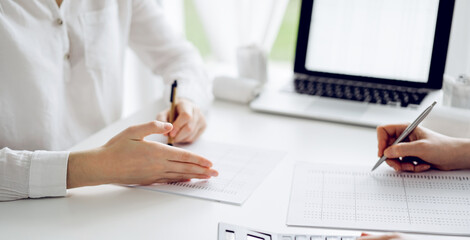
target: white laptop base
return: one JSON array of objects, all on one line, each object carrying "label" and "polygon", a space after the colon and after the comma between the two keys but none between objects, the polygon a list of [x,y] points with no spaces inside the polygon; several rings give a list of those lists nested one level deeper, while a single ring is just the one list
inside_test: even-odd
[{"label": "white laptop base", "polygon": [[290,90],[266,90],[256,99],[251,102],[250,106],[253,110],[270,113],[320,120],[345,123],[370,127],[376,127],[380,125],[387,124],[408,123],[413,121],[420,113],[425,108],[433,102],[439,99],[440,91],[435,91],[431,92],[427,95],[419,106],[403,108],[398,106],[391,106],[351,101],[339,99],[300,94]]}]

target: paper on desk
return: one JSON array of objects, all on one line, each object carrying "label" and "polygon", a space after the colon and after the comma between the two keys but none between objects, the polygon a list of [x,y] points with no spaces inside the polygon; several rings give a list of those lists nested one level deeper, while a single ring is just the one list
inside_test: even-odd
[{"label": "paper on desk", "polygon": [[285,153],[277,151],[268,150],[259,148],[239,146],[202,140],[199,140],[193,144],[182,147],[187,150],[191,151],[205,157],[214,163],[213,168],[219,172],[219,176],[208,180],[192,180],[188,182],[165,184],[159,184],[148,186],[135,186],[138,188],[155,191],[171,193],[205,199],[240,205],[251,195],[264,179],[284,157]]},{"label": "paper on desk", "polygon": [[470,171],[442,172],[434,171],[423,173],[396,173],[390,170],[379,170],[375,172],[370,172],[370,165],[365,168],[350,166],[313,165],[309,163],[298,163],[295,169],[292,186],[287,224],[293,226],[305,226],[368,230],[379,230],[421,233],[470,236]]}]

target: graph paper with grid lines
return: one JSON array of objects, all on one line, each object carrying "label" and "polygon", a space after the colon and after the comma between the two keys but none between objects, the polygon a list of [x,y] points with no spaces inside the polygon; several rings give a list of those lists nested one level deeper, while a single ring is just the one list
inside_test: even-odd
[{"label": "graph paper with grid lines", "polygon": [[[222,202],[239,205],[243,204],[262,182],[266,177],[283,158],[285,154],[284,152],[264,149],[253,147],[242,146],[202,140],[200,140],[190,145],[180,147],[205,157],[214,163],[213,168],[219,172],[219,176],[208,180],[192,180],[189,182],[184,182],[165,184],[159,184],[148,186],[137,186],[140,188],[148,190],[164,192]],[[150,139],[162,142],[160,139]]]},{"label": "graph paper with grid lines", "polygon": [[392,231],[470,236],[470,171],[443,172],[435,171],[423,173],[396,173],[385,168],[380,169],[375,172],[370,172],[370,166],[365,167],[322,165],[307,163],[298,163],[295,169],[291,192],[287,224],[293,226],[327,227],[351,229]]}]

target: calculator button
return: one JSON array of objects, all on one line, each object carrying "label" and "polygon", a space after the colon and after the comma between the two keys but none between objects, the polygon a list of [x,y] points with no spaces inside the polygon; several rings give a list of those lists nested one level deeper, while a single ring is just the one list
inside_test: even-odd
[{"label": "calculator button", "polygon": [[230,231],[226,231],[225,236],[225,240],[235,240],[235,233]]},{"label": "calculator button", "polygon": [[293,240],[291,236],[284,236],[283,235],[282,240]]},{"label": "calculator button", "polygon": [[295,236],[295,240],[307,240],[307,236],[303,235],[299,235],[301,236]]},{"label": "calculator button", "polygon": [[325,238],[321,236],[312,236],[311,235],[310,240],[325,240]]},{"label": "calculator button", "polygon": [[325,240],[341,240],[341,238],[339,237],[335,237],[329,236],[325,238],[327,239]]},{"label": "calculator button", "polygon": [[246,239],[247,240],[265,240],[265,238],[264,237],[256,236],[248,235]]},{"label": "calculator button", "polygon": [[356,240],[356,237],[342,237],[341,240]]}]

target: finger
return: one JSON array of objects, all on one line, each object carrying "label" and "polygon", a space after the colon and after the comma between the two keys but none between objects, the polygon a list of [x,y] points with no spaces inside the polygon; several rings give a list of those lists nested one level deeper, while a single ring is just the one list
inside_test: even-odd
[{"label": "finger", "polygon": [[428,164],[419,164],[415,166],[415,172],[423,172],[428,170],[432,167]]},{"label": "finger", "polygon": [[365,237],[360,237],[356,239],[358,240],[391,240],[394,238],[390,238],[386,236],[363,236]]},{"label": "finger", "polygon": [[191,136],[181,141],[181,143],[192,143],[199,138],[202,133],[203,133],[204,129],[205,128],[202,128],[200,129]]},{"label": "finger", "polygon": [[167,147],[167,151],[165,151],[165,156],[167,160],[181,162],[192,163],[203,167],[207,167],[209,168],[213,166],[212,162],[207,159],[203,157],[185,150],[178,148],[168,146],[164,146]]},{"label": "finger", "polygon": [[158,179],[153,182],[156,183],[166,183],[181,182],[188,182],[192,180],[190,179],[174,179],[164,178],[160,178],[162,179]]},{"label": "finger", "polygon": [[424,143],[425,142],[417,140],[419,141],[410,142],[398,143],[400,144],[393,145],[384,150],[384,155],[388,158],[395,158],[412,156],[419,157],[424,154],[426,149]]},{"label": "finger", "polygon": [[141,140],[145,137],[151,134],[162,134],[171,131],[172,127],[171,123],[167,123],[156,121],[152,121],[147,123],[139,125],[132,126],[128,128],[124,131],[125,136],[135,140]]},{"label": "finger", "polygon": [[414,172],[420,172],[428,170],[431,166],[430,164],[417,157],[405,157],[401,159],[402,164],[406,162],[411,163],[414,167]]},{"label": "finger", "polygon": [[380,236],[375,235],[371,235],[358,238],[358,240],[387,240],[400,239],[400,235],[398,234],[386,234],[384,235],[378,235]]},{"label": "finger", "polygon": [[177,114],[177,118],[176,119],[173,123],[173,129],[170,133],[170,136],[175,137],[183,127],[191,121],[193,117],[193,108],[188,103],[184,102],[180,102],[176,107]]},{"label": "finger", "polygon": [[205,167],[203,167],[199,165],[188,163],[174,161],[170,161],[170,163],[167,168],[166,172],[169,173],[177,173],[190,174],[194,174],[210,176],[214,176],[214,177],[218,175],[218,171]]},{"label": "finger", "polygon": [[198,125],[199,127],[198,131],[195,131],[192,135],[187,138],[181,141],[184,143],[191,143],[198,139],[203,133],[205,130],[207,126],[206,123],[204,116],[201,114],[200,116]]},{"label": "finger", "polygon": [[192,136],[187,138],[188,139],[183,140],[184,143],[191,143],[197,140],[204,132],[206,128],[206,124],[204,122],[204,124],[199,130],[199,131]]},{"label": "finger", "polygon": [[378,157],[382,157],[384,151],[387,146],[389,136],[386,130],[385,129],[386,126],[378,126],[377,129],[378,150]]},{"label": "finger", "polygon": [[384,129],[388,135],[396,138],[397,137],[410,125],[408,124],[390,124],[392,125],[388,125],[384,126]]},{"label": "finger", "polygon": [[188,122],[178,133],[175,137],[175,142],[179,143],[182,142],[183,142],[183,140],[190,137],[191,136],[196,134],[199,130],[199,122],[195,122],[199,120],[195,118],[197,118],[196,115],[195,115],[192,121]]},{"label": "finger", "polygon": [[184,179],[210,179],[212,176],[200,174],[179,173],[178,173],[167,173],[165,176],[165,178],[170,180],[171,181],[179,180]]},{"label": "finger", "polygon": [[415,171],[415,167],[412,163],[408,162],[403,162],[402,164],[401,162],[401,167],[403,171],[409,172],[413,172]]},{"label": "finger", "polygon": [[[169,113],[169,110],[167,110],[160,112],[157,116],[157,120],[163,122],[167,122],[169,121],[168,117]],[[162,135],[167,136],[168,136],[168,133],[166,133]]]},{"label": "finger", "polygon": [[400,160],[393,159],[390,159],[386,160],[386,163],[396,171],[399,172],[401,171],[401,165],[399,161]]},{"label": "finger", "polygon": [[386,125],[377,127],[378,152],[379,157],[383,156],[383,151],[398,137],[404,130],[409,125],[405,124],[398,124],[396,125]]}]

